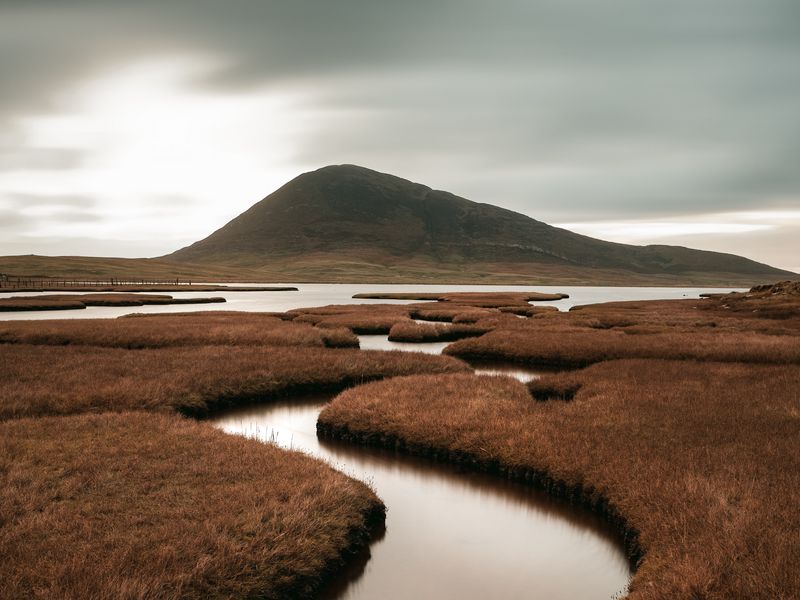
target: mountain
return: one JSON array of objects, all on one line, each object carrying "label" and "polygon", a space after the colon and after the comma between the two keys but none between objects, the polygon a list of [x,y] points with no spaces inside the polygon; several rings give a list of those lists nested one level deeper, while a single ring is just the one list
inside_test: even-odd
[{"label": "mountain", "polygon": [[635,246],[599,240],[549,225],[513,211],[472,201],[394,176],[352,165],[329,166],[298,176],[206,238],[163,258],[170,261],[253,269],[288,280],[321,281],[409,281],[562,283],[742,285],[791,277],[795,274],[738,256],[665,245]]}]

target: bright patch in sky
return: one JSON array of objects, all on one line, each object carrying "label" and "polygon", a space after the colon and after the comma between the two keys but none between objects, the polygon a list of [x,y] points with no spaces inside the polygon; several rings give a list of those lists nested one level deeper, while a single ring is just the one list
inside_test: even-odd
[{"label": "bright patch in sky", "polygon": [[[59,113],[24,117],[17,121],[18,131],[27,146],[38,150],[74,148],[81,160],[70,169],[14,169],[0,175],[0,197],[11,198],[18,217],[28,217],[22,228],[24,237],[57,240],[89,238],[135,242],[145,238],[145,245],[155,252],[168,252],[211,232],[299,173],[291,155],[310,114],[302,116],[299,97],[267,90],[250,91],[246,94],[213,93],[193,84],[193,80],[213,70],[215,64],[199,60],[175,59],[167,61],[138,63],[114,71],[62,95]],[[105,252],[115,252],[112,245]]]}]

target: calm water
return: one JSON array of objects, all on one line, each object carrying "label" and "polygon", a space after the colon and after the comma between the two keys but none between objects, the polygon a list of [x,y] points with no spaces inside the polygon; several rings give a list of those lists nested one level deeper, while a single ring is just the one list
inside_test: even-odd
[{"label": "calm water", "polygon": [[[169,292],[173,297],[180,298],[223,296],[228,301],[224,304],[153,306],[131,307],[91,307],[81,310],[56,311],[0,312],[0,320],[84,318],[111,318],[132,313],[151,313],[230,310],[243,311],[284,311],[294,308],[321,306],[331,304],[409,303],[414,301],[352,300],[353,294],[365,292],[392,292],[503,291],[527,291],[560,292],[569,294],[570,298],[552,302],[534,302],[534,304],[547,304],[566,310],[575,305],[618,300],[640,300],[696,297],[703,292],[728,292],[730,288],[607,287],[539,286],[398,285],[358,284],[289,284],[299,288],[298,292]],[[0,298],[10,296],[14,294],[0,294]]]}]

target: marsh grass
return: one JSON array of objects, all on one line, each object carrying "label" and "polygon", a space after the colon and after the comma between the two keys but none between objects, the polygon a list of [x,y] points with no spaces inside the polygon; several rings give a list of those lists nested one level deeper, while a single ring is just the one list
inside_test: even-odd
[{"label": "marsh grass", "polygon": [[194,416],[203,416],[212,411],[243,402],[262,401],[293,394],[340,390],[347,386],[384,377],[417,373],[448,373],[469,371],[465,364],[449,357],[425,356],[415,353],[368,351],[311,347],[245,346],[190,346],[133,350],[103,347],[0,344],[0,419],[93,412],[134,410],[175,411]]},{"label": "marsh grass", "polygon": [[412,321],[401,321],[393,325],[388,336],[389,341],[412,342],[422,343],[426,342],[449,341],[482,335],[491,329],[469,324],[420,323]]},{"label": "marsh grass", "polygon": [[115,319],[103,319],[1,322],[0,327],[0,343],[13,343],[59,345],[86,345],[128,348],[158,348],[195,345],[299,346],[358,347],[358,339],[352,332],[344,328],[317,329],[309,324],[287,322],[271,314],[226,312],[205,312],[138,316]]},{"label": "marsh grass", "polygon": [[281,316],[237,313],[189,313],[100,320],[16,322],[0,326],[0,403],[0,598],[310,598],[352,552],[363,550],[373,525],[382,522],[384,507],[368,488],[313,459],[255,441],[231,436],[175,413],[199,417],[231,405],[317,391],[334,391],[378,378],[420,372],[469,372],[468,366],[455,359],[397,352],[371,352],[323,347],[358,344],[350,328],[321,328],[281,320]]},{"label": "marsh grass", "polygon": [[370,489],[317,460],[266,444],[222,433],[212,427],[176,416],[132,413],[89,415],[14,420],[0,425],[0,598],[80,599],[158,598],[162,599],[253,598],[311,598],[329,573],[339,568],[345,556],[366,543],[371,524],[382,521],[384,506]]},{"label": "marsh grass", "polygon": [[298,323],[309,323],[321,328],[340,328],[345,327],[357,334],[365,335],[380,334],[388,334],[394,324],[411,319],[409,306],[395,305],[376,305],[336,305],[313,308],[289,310],[286,314]]},{"label": "marsh grass", "polygon": [[355,294],[354,299],[428,300],[424,303],[403,305],[379,304],[331,305],[320,307],[289,310],[286,315],[298,322],[306,322],[322,327],[347,327],[359,334],[388,334],[394,325],[408,326],[408,319],[465,323],[474,322],[502,311],[527,316],[544,312],[540,307],[533,307],[528,302],[534,300],[555,300],[567,297],[563,294],[544,294],[532,292],[460,292],[456,293],[393,293]]},{"label": "marsh grass", "polygon": [[765,317],[767,309],[757,312],[731,311],[725,304],[707,300],[618,302],[577,307],[566,313],[541,312],[528,319],[490,321],[489,317],[475,321],[477,325],[492,326],[492,331],[481,337],[457,341],[446,348],[444,353],[468,359],[502,360],[532,365],[544,365],[567,368],[580,367],[606,360],[629,358],[657,358],[759,363],[800,364],[800,310],[779,319]]},{"label": "marsh grass", "polygon": [[[630,586],[629,600],[720,598],[785,599],[800,597],[800,577],[796,562],[800,552],[800,518],[797,512],[797,491],[800,487],[800,413],[797,406],[800,372],[798,366],[772,366],[656,360],[608,361],[575,373],[547,375],[530,385],[552,401],[535,402],[524,385],[509,378],[465,375],[405,377],[369,384],[343,392],[321,412],[318,428],[321,434],[371,444],[400,448],[525,480],[590,507],[611,518],[624,532],[634,560],[643,556]],[[553,401],[554,391],[576,390],[571,402]]]}]

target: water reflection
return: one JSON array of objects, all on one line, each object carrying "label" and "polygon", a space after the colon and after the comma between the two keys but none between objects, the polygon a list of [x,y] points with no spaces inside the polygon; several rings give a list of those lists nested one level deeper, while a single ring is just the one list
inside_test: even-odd
[{"label": "water reflection", "polygon": [[[398,350],[436,354],[441,354],[443,349],[452,342],[414,343],[389,341],[387,335],[359,335],[360,349],[373,350]],[[515,378],[525,383],[541,376],[543,368],[529,368],[519,365],[491,362],[474,362],[470,364],[475,368],[475,375],[502,375]]]},{"label": "water reflection", "polygon": [[315,431],[317,417],[327,398],[316,398],[237,409],[215,419],[215,424],[226,431],[276,443],[327,460],[339,470],[371,484],[388,507],[386,536],[372,544],[370,560],[356,561],[355,572],[347,575],[353,582],[335,587],[334,597],[348,599],[386,599],[431,598],[442,599],[546,597],[556,599],[609,598],[625,587],[629,576],[628,563],[605,525],[586,512],[569,508],[525,486],[491,476],[456,470],[449,466],[390,452],[318,440]]},{"label": "water reflection", "polygon": [[433,354],[441,354],[443,349],[452,342],[431,342],[425,343],[399,342],[389,341],[387,335],[359,335],[360,348],[366,350],[400,350],[412,352],[419,352]]},{"label": "water reflection", "polygon": [[539,378],[543,373],[542,368],[532,369],[521,366],[487,362],[472,362],[470,363],[474,368],[475,375],[491,375],[496,376],[501,375],[515,378],[524,383]]}]

